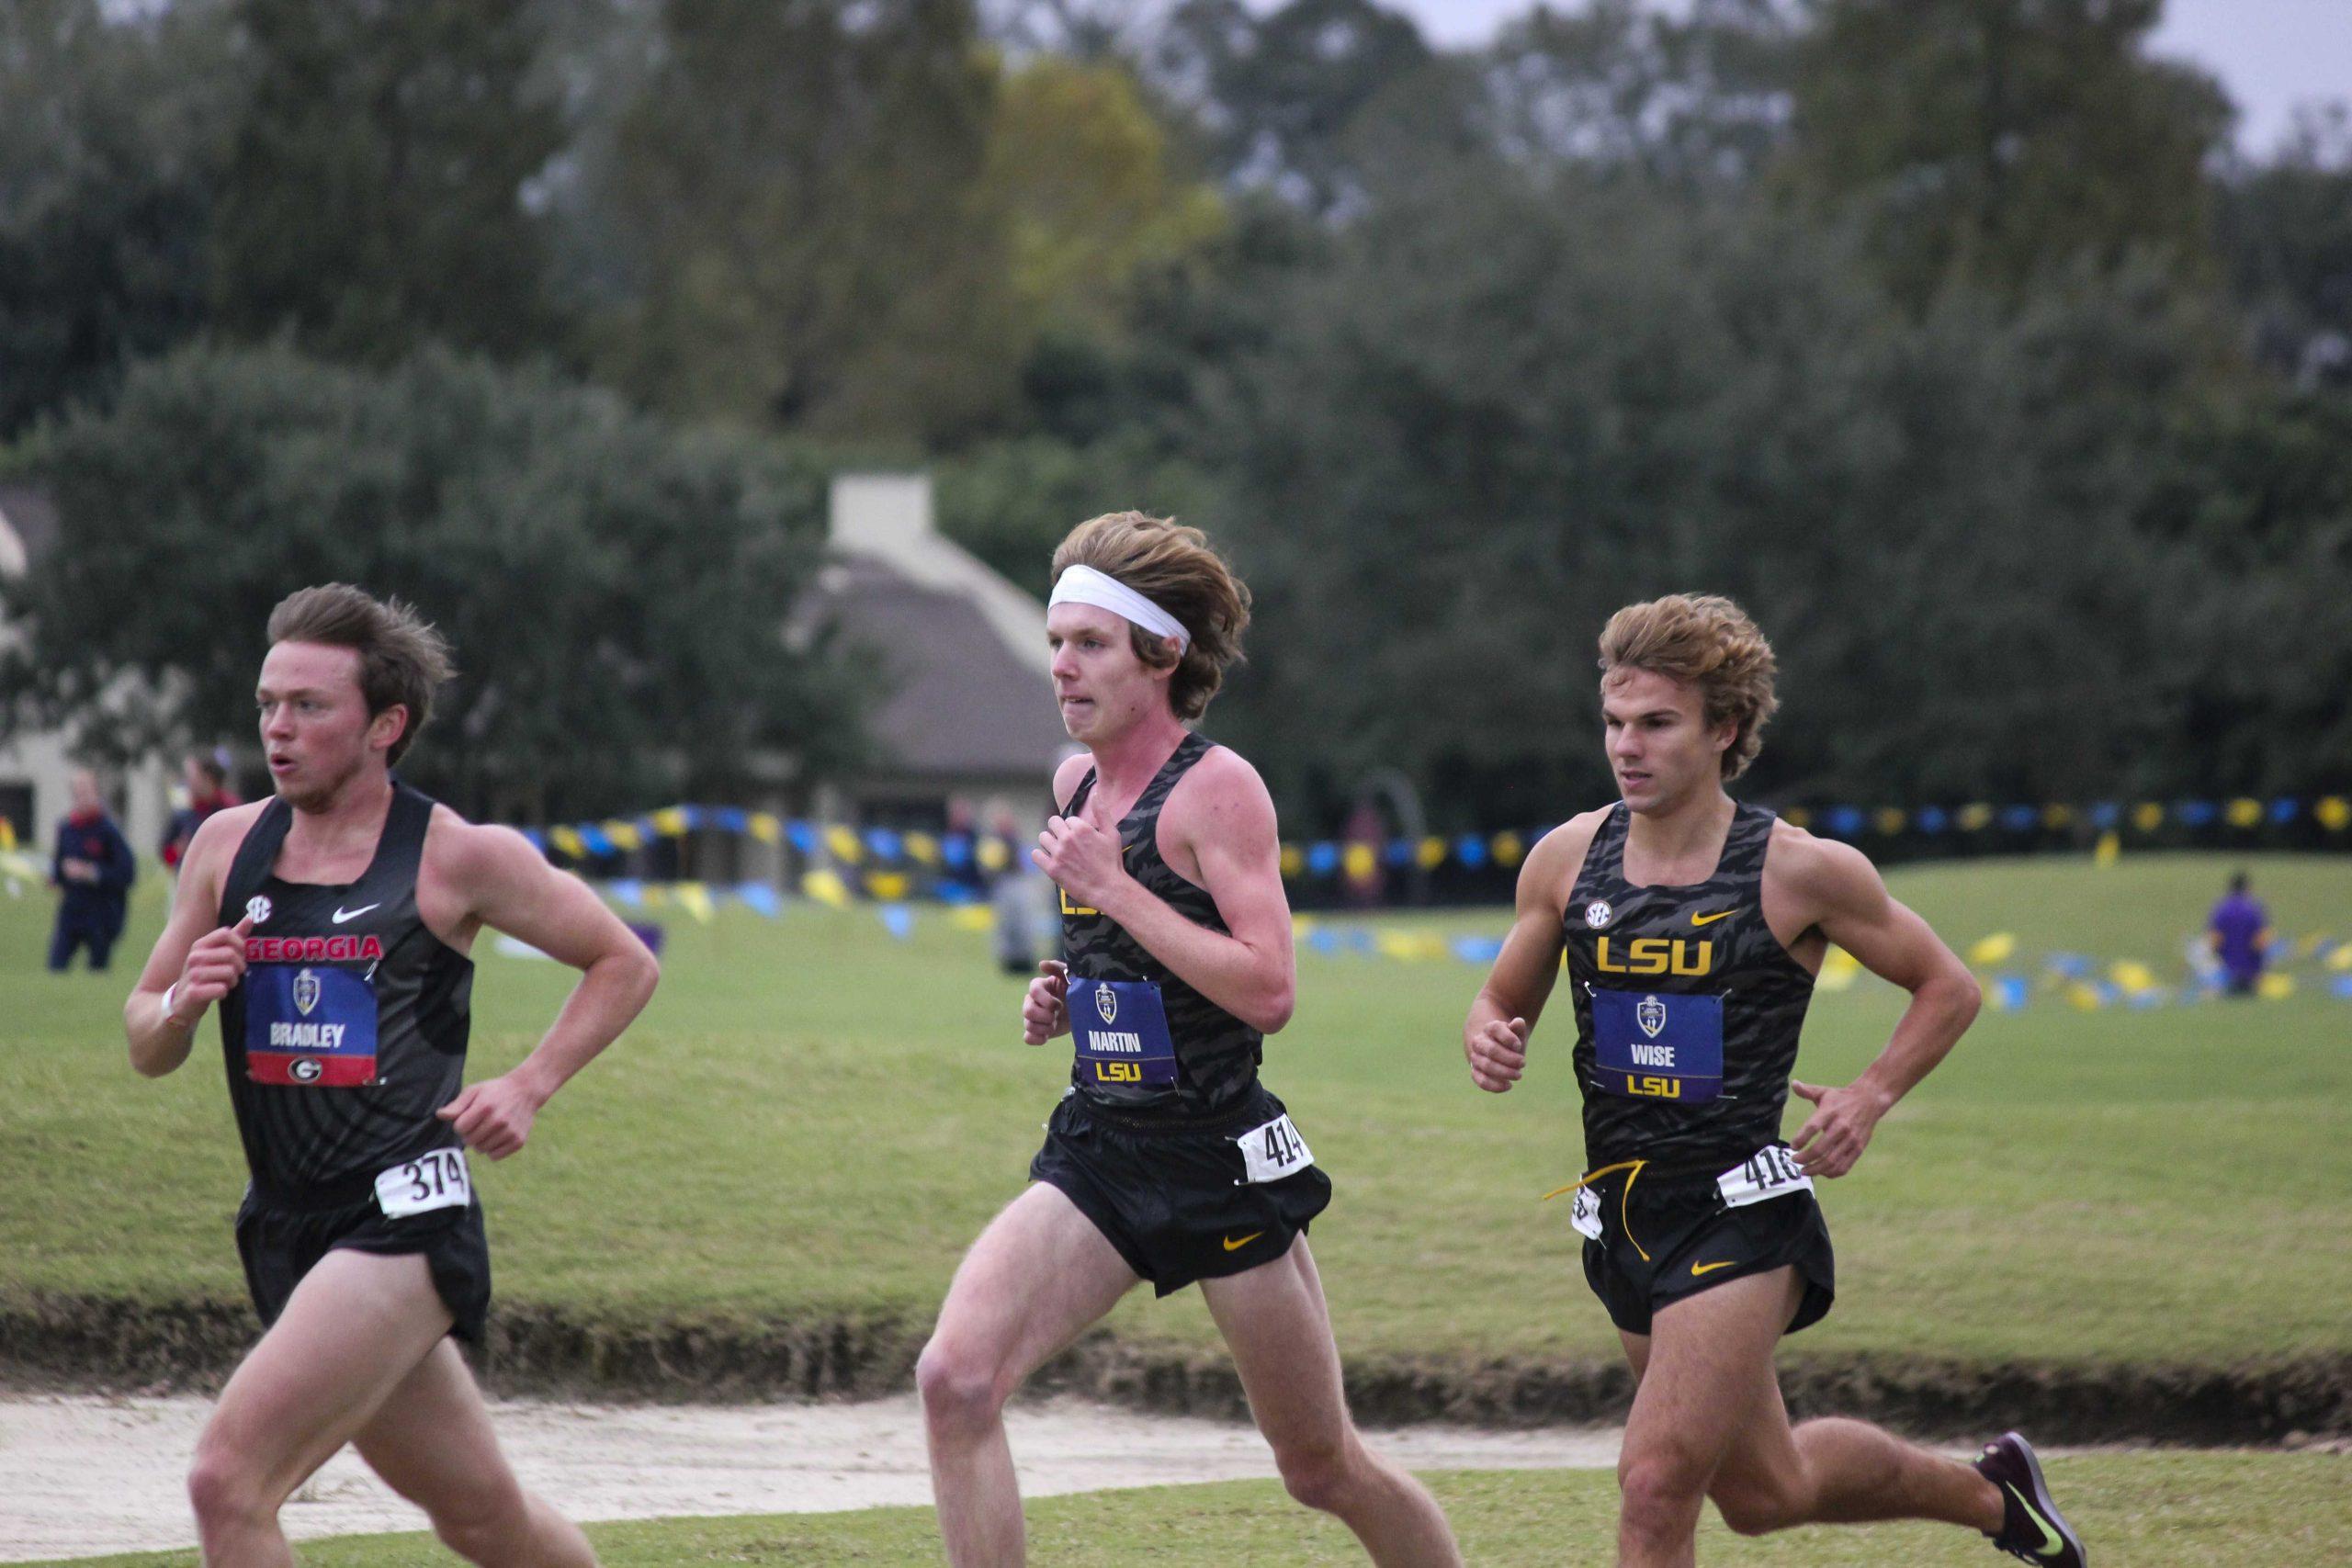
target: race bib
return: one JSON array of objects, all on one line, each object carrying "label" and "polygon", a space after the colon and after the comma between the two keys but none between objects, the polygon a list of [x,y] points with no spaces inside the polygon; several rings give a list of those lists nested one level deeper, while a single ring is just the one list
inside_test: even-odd
[{"label": "race bib", "polygon": [[470,1201],[469,1168],[461,1149],[447,1148],[432,1151],[413,1161],[387,1168],[377,1176],[375,1187],[379,1210],[388,1217],[401,1217],[451,1207],[463,1207]]},{"label": "race bib", "polygon": [[244,977],[246,1075],[251,1081],[266,1085],[330,1088],[368,1086],[376,1082],[378,1006],[372,980],[365,974],[338,965],[264,963],[249,965]]},{"label": "race bib", "polygon": [[1286,1113],[1236,1138],[1247,1166],[1246,1185],[1278,1181],[1313,1165],[1313,1156]]},{"label": "race bib", "polygon": [[1572,1227],[1587,1238],[1597,1241],[1603,1240],[1600,1197],[1592,1187],[1585,1186],[1577,1189],[1573,1195],[1570,1215]]},{"label": "race bib", "polygon": [[1102,981],[1073,976],[1068,981],[1067,1010],[1074,1036],[1077,1063],[1083,1081],[1106,1087],[1168,1086],[1177,1081],[1176,1060],[1160,990],[1157,983]]},{"label": "race bib", "polygon": [[1718,1178],[1717,1186],[1725,1207],[1736,1208],[1799,1191],[1814,1191],[1814,1181],[1798,1168],[1792,1152],[1783,1145],[1769,1145]]},{"label": "race bib", "polygon": [[1720,1095],[1723,1078],[1723,1004],[1721,996],[1623,992],[1597,989],[1590,992],[1599,1087],[1609,1094],[1693,1104],[1707,1103]]}]

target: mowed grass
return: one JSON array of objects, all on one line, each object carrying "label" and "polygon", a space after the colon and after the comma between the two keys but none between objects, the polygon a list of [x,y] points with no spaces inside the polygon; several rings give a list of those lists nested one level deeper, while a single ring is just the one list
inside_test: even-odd
[{"label": "mowed grass", "polygon": [[[2170,1453],[2097,1454],[2050,1462],[2052,1488],[2097,1561],[2148,1568],[2233,1568],[2245,1563],[2314,1565],[2352,1561],[2352,1459],[2325,1454]],[[1234,1564],[1317,1566],[1362,1563],[1362,1550],[1337,1522],[1296,1507],[1273,1483],[1239,1483],[1099,1493],[1032,1501],[1026,1508],[1033,1560],[1064,1568],[1228,1568]],[[682,1563],[931,1565],[941,1561],[938,1535],[929,1508],[899,1507],[838,1514],[668,1520],[591,1526],[588,1531],[607,1568],[664,1568]],[[1487,1568],[1607,1562],[1612,1554],[1616,1490],[1608,1472],[1464,1472],[1427,1477],[1456,1529],[1467,1562]],[[1800,1530],[1754,1540],[1733,1538],[1709,1510],[1699,1533],[1699,1561],[1762,1568],[1980,1568],[1994,1559],[1981,1535],[1951,1527],[1917,1524]],[[300,1551],[311,1568],[394,1568],[423,1562],[454,1562],[426,1536],[386,1535],[306,1542]],[[197,1559],[185,1551],[78,1560],[83,1568],[185,1568]]]},{"label": "mowed grass", "polygon": [[[1022,1186],[1041,1123],[1067,1078],[1067,1044],[1024,1049],[1015,1021],[1019,984],[995,972],[984,939],[927,908],[899,942],[870,913],[797,907],[775,922],[732,906],[705,927],[672,910],[663,987],[636,1028],[550,1105],[520,1156],[476,1168],[490,1214],[501,1299],[606,1318],[929,1318],[966,1244]],[[2020,1014],[1986,1014],[1948,1063],[1888,1119],[1860,1167],[1823,1191],[1839,1253],[1839,1305],[1788,1353],[2227,1365],[2352,1348],[2352,1006],[2309,981],[2289,1000],[2080,1012],[2048,996]],[[1507,1098],[1476,1092],[1460,1064],[1459,1023],[1484,970],[1448,956],[1417,963],[1303,951],[1296,1021],[1270,1043],[1267,1074],[1338,1188],[1313,1235],[1344,1351],[1483,1359],[1614,1357],[1614,1338],[1583,1285],[1565,1203],[1536,1201],[1579,1172],[1582,1153],[1565,998],[1537,1031],[1529,1077]],[[38,893],[0,908],[0,1296],[69,1291],[144,1301],[242,1297],[228,1225],[243,1178],[210,1021],[181,1073],[150,1082],[126,1066],[118,1009],[162,918],[162,880],[149,876],[115,975],[51,977],[39,969],[49,905]],[[2101,872],[2080,861],[1986,862],[1896,874],[1894,887],[1958,945],[2009,930],[2026,954],[2057,947],[2171,970],[2235,858],[2151,855]],[[476,985],[475,1077],[519,1060],[562,1000],[570,972],[484,946]],[[1884,1044],[1900,994],[1870,980],[1816,998],[1798,1072],[1813,1081],[1846,1081]],[[2352,860],[2312,857],[2248,862],[2282,931],[2352,933]],[[1158,1303],[1143,1292],[1113,1323],[1136,1340],[1205,1344],[1213,1333],[1194,1292]],[[1500,933],[1505,912],[1399,919],[1408,929]]]}]

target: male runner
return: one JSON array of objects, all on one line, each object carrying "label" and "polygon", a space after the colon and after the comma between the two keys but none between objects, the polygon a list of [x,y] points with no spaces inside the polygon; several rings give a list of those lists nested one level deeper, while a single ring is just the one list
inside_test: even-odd
[{"label": "male runner", "polygon": [[[124,1010],[133,1066],[160,1077],[186,1061],[203,1012],[218,1001],[229,1087],[252,1178],[235,1228],[248,1284],[266,1332],[231,1379],[199,1442],[188,1483],[208,1568],[276,1568],[293,1560],[277,1517],[288,1495],[347,1441],[392,1488],[420,1505],[452,1550],[481,1565],[582,1565],[596,1560],[580,1531],[521,1488],[498,1450],[483,1401],[449,1335],[479,1343],[490,1294],[488,1251],[464,1147],[500,1160],[524,1147],[538,1108],[634,1019],[655,986],[656,962],[582,883],[555,871],[512,829],[470,825],[389,774],[427,720],[435,687],[450,674],[446,643],[409,608],[337,583],[297,592],[274,610],[256,697],[275,797],[209,817],[190,841],[170,919]],[[484,924],[508,932],[585,973],[541,1043],[512,1072],[460,1089],[473,971],[467,951]]]},{"label": "male runner", "polygon": [[[1752,1535],[1808,1523],[1928,1517],[1980,1529],[2012,1555],[2053,1568],[2081,1568],[2084,1549],[2052,1503],[2032,1450],[2014,1433],[1988,1446],[1971,1470],[1859,1421],[1832,1417],[1791,1427],[1772,1369],[1776,1342],[1824,1316],[1834,1296],[1833,1255],[1812,1181],[1850,1170],[1885,1111],[1939,1063],[1978,1011],[1973,977],[1919,917],[1890,897],[1870,861],[1848,845],[1816,839],[1724,793],[1755,756],[1776,702],[1772,650],[1745,613],[1724,598],[1673,596],[1620,610],[1600,638],[1603,725],[1621,803],[1577,817],[1540,842],[1521,872],[1515,925],[1464,1025],[1464,1049],[1478,1087],[1506,1093],[1523,1072],[1527,1042],[1566,953],[1577,1032],[1573,1065],[1583,1091],[1588,1173],[1573,1189],[1588,1281],[1611,1315],[1639,1381],[1620,1461],[1620,1568],[1691,1564],[1702,1496],[1712,1498],[1733,1530]],[[1913,997],[1885,1051],[1854,1084],[1822,1089],[1790,1079],[1815,975],[1831,942]],[[1815,1106],[1792,1145],[1779,1136],[1790,1089]]]},{"label": "male runner", "polygon": [[1057,549],[1047,625],[1056,692],[1068,732],[1088,749],[1057,770],[1054,816],[1032,858],[1061,888],[1064,960],[1042,964],[1022,1007],[1026,1043],[1075,1032],[1073,1084],[1053,1113],[1027,1189],[988,1226],[960,1266],[918,1369],[937,1506],[950,1561],[961,1568],[1025,1562],[1023,1514],[1001,1409],[1022,1381],[1145,1279],[1163,1296],[1198,1280],[1291,1495],[1341,1518],[1380,1564],[1458,1564],[1444,1517],[1423,1487],[1363,1448],[1347,1413],[1329,1315],[1305,1233],[1330,1191],[1282,1103],[1258,1081],[1262,1038],[1290,1019],[1295,970],[1272,798],[1249,763],[1187,729],[1215,694],[1248,621],[1248,593],[1197,530],[1128,512],[1081,524]]}]

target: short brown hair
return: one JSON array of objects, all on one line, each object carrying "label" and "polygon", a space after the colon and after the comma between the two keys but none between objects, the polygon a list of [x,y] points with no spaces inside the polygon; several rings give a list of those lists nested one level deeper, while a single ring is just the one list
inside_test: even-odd
[{"label": "short brown hair", "polygon": [[354,649],[360,656],[359,684],[371,718],[396,705],[406,708],[407,722],[389,750],[388,762],[398,763],[429,719],[435,689],[456,674],[451,650],[444,637],[412,605],[396,599],[379,601],[349,584],[332,583],[294,592],[274,609],[266,625],[269,643],[300,642]]},{"label": "short brown hair", "polygon": [[1730,599],[1714,595],[1670,595],[1624,607],[1614,614],[1600,635],[1599,649],[1604,686],[1615,670],[1640,670],[1697,685],[1702,694],[1705,722],[1710,728],[1733,720],[1739,728],[1721,759],[1722,777],[1727,782],[1740,777],[1760,750],[1762,731],[1779,705],[1774,691],[1777,660],[1768,641],[1747,615]]},{"label": "short brown hair", "polygon": [[1190,639],[1181,655],[1171,654],[1167,639],[1131,625],[1131,643],[1138,658],[1152,668],[1174,667],[1169,696],[1175,716],[1187,722],[1199,718],[1220,686],[1226,667],[1241,660],[1240,639],[1250,621],[1250,593],[1199,529],[1133,511],[1101,515],[1078,525],[1057,548],[1051,566],[1055,581],[1071,565],[1084,565],[1114,578],[1160,606],[1185,627]]}]

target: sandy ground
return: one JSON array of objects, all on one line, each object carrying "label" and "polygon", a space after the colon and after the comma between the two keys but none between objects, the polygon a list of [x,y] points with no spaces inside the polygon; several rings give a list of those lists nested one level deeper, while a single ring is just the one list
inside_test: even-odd
[{"label": "sandy ground", "polygon": [[[537,1401],[501,1402],[494,1409],[503,1444],[524,1482],[576,1519],[834,1510],[930,1500],[919,1410],[911,1396],[865,1404],[764,1406],[605,1406]],[[15,1562],[132,1550],[191,1547],[196,1538],[180,1481],[209,1404],[204,1399],[61,1396],[0,1398],[0,1561]],[[1069,1399],[1016,1407],[1008,1419],[1025,1492],[1033,1495],[1114,1487],[1273,1476],[1270,1451],[1248,1426],[1147,1416]],[[1510,1432],[1425,1426],[1374,1434],[1374,1446],[1413,1469],[1606,1467],[1615,1463],[1618,1430],[1573,1428]],[[282,1516],[292,1539],[422,1528],[423,1516],[391,1493],[346,1449],[300,1492]]]}]

